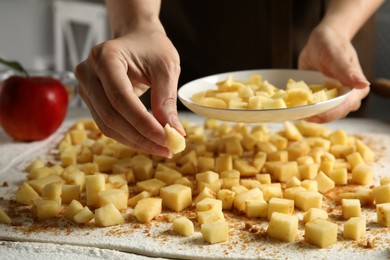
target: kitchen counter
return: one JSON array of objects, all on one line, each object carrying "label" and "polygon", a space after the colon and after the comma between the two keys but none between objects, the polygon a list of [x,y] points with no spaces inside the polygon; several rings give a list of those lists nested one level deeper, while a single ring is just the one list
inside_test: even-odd
[{"label": "kitchen counter", "polygon": [[[151,259],[163,259],[149,257],[112,250],[70,245],[62,245],[47,243],[23,242],[0,241],[0,259],[16,259],[20,260],[29,259],[88,259],[134,259],[138,260]],[[81,118],[90,117],[89,111],[82,109],[74,109],[69,111],[66,119],[63,124],[57,132],[47,139],[39,142],[25,143],[19,143],[13,142],[0,128],[0,175],[7,174],[6,170],[21,164],[26,157],[37,154],[42,154],[46,152],[43,148],[47,146],[49,142],[56,142],[60,139],[61,135],[76,119]],[[362,119],[348,118],[327,124],[328,129],[344,129],[350,134],[354,133],[359,134],[367,133],[390,134],[390,122],[385,122],[367,119]],[[199,124],[203,122],[202,118],[191,113],[187,112],[181,114],[181,118],[185,119],[191,122]],[[271,129],[281,127],[280,123],[267,124]]]}]

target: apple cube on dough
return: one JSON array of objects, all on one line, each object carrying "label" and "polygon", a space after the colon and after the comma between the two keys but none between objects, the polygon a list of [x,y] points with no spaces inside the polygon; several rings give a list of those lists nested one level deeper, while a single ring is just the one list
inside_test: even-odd
[{"label": "apple cube on dough", "polygon": [[269,200],[268,209],[268,219],[270,219],[273,212],[285,213],[286,214],[292,215],[294,212],[294,200],[278,198],[273,198]]},{"label": "apple cube on dough", "polygon": [[232,191],[227,189],[221,189],[223,190],[219,190],[217,194],[217,199],[222,201],[222,209],[231,209],[233,205],[235,194],[236,193]]},{"label": "apple cube on dough", "polygon": [[21,204],[27,205],[31,205],[33,200],[37,199],[40,197],[38,193],[26,182],[20,186],[16,192],[16,201]]},{"label": "apple cube on dough", "polygon": [[207,223],[219,221],[224,221],[225,219],[224,215],[222,211],[217,211],[212,210],[208,211],[201,211],[197,212],[197,219],[199,224],[201,225],[205,223]]},{"label": "apple cube on dough", "polygon": [[268,212],[269,206],[267,202],[262,200],[247,200],[245,203],[245,209],[246,215],[250,218],[267,218],[268,216]]},{"label": "apple cube on dough", "polygon": [[69,203],[73,200],[79,200],[80,196],[80,185],[63,184],[62,187],[61,198],[63,203]]},{"label": "apple cube on dough", "polygon": [[366,219],[363,217],[352,217],[344,223],[343,237],[349,239],[358,240],[364,237],[366,233]]},{"label": "apple cube on dough", "polygon": [[142,200],[140,199],[151,197],[150,193],[146,191],[142,191],[142,192],[128,199],[128,206],[131,207],[135,207],[139,200]]},{"label": "apple cube on dough", "polygon": [[94,215],[92,211],[86,206],[84,208],[77,213],[74,217],[74,221],[79,224],[86,224],[91,221],[94,217]]},{"label": "apple cube on dough", "polygon": [[196,211],[222,211],[222,201],[217,199],[209,198],[205,198],[196,204]]},{"label": "apple cube on dough", "polygon": [[192,192],[191,188],[188,187],[180,184],[174,184],[167,186],[160,189],[160,198],[161,196],[163,206],[177,212],[179,212],[188,207],[192,205]]},{"label": "apple cube on dough", "polygon": [[37,199],[33,201],[33,203],[32,212],[34,217],[39,220],[44,220],[56,217],[58,216],[60,210],[60,206],[57,201],[51,200],[41,199]]},{"label": "apple cube on dough", "polygon": [[360,217],[361,213],[361,209],[360,200],[356,199],[343,199],[342,202],[342,215],[345,220],[347,220],[351,218],[352,217]]},{"label": "apple cube on dough", "polygon": [[358,184],[362,185],[366,185],[372,182],[373,178],[373,171],[371,167],[369,165],[365,164],[360,164],[353,168],[352,173],[352,182]]},{"label": "apple cube on dough", "polygon": [[337,237],[338,225],[329,221],[321,219],[316,219],[306,223],[305,228],[304,240],[308,243],[314,245],[318,247],[323,248],[327,247],[337,242]]},{"label": "apple cube on dough", "polygon": [[121,189],[112,189],[108,190],[105,190],[98,193],[99,200],[99,204],[101,207],[106,205],[108,204],[112,204],[119,210],[123,210],[127,209],[128,203],[128,193],[125,191]]},{"label": "apple cube on dough", "polygon": [[48,184],[55,182],[65,182],[64,179],[57,175],[51,175],[49,176],[44,178],[33,180],[28,181],[28,183],[38,194],[42,194],[43,187],[44,187]]},{"label": "apple cube on dough", "polygon": [[74,220],[74,216],[83,209],[83,205],[77,200],[72,200],[67,209],[65,210],[64,215],[65,218],[72,221]]},{"label": "apple cube on dough", "polygon": [[205,187],[197,196],[194,200],[194,203],[197,204],[197,203],[205,198],[216,198],[216,193],[208,187]]},{"label": "apple cube on dough", "polygon": [[167,148],[174,154],[178,153],[184,150],[186,146],[185,138],[175,129],[173,128],[168,124],[166,124],[164,128],[166,136],[167,136]]},{"label": "apple cube on dough", "polygon": [[137,204],[134,209],[134,214],[137,220],[140,222],[144,223],[149,222],[154,218],[160,214],[161,214],[162,208],[162,199],[160,198],[144,198],[140,200],[139,200]]},{"label": "apple cube on dough", "polygon": [[161,188],[167,185],[166,184],[166,183],[158,179],[154,178],[146,180],[137,182],[136,187],[137,187],[137,191],[141,192],[143,191],[147,191],[152,196],[157,196],[159,193]]},{"label": "apple cube on dough", "polygon": [[298,233],[298,217],[291,215],[277,212],[273,212],[271,216],[269,224],[267,230],[267,234],[272,238],[278,239],[283,241],[290,242],[294,241]]},{"label": "apple cube on dough", "polygon": [[390,184],[386,184],[384,185],[378,186],[373,188],[373,192],[375,201],[377,204],[387,203],[390,202]]},{"label": "apple cube on dough", "polygon": [[382,204],[378,204],[376,205],[377,217],[377,222],[381,225],[385,227],[390,227],[390,203],[384,203]]},{"label": "apple cube on dough", "polygon": [[294,199],[294,200],[296,207],[304,211],[306,211],[310,209],[311,208],[321,208],[323,195],[317,192],[313,191],[306,190],[304,191],[300,191],[295,194]]},{"label": "apple cube on dough", "polygon": [[321,193],[325,193],[335,187],[335,182],[330,178],[323,172],[320,171],[316,177],[315,178],[316,182],[317,180],[318,190]]},{"label": "apple cube on dough", "polygon": [[194,226],[192,221],[185,217],[179,217],[175,219],[174,219],[172,223],[172,227],[174,232],[179,235],[187,237],[193,235],[194,233]]},{"label": "apple cube on dough", "polygon": [[89,175],[85,177],[86,183],[85,182],[86,188],[86,202],[87,206],[99,206],[99,198],[98,193],[101,191],[105,190],[105,179],[104,175],[100,174],[95,174],[97,175]]},{"label": "apple cube on dough", "polygon": [[322,219],[326,220],[328,219],[328,215],[326,211],[322,209],[316,208],[312,208],[310,209],[304,213],[303,218],[303,223],[306,223],[316,219]]},{"label": "apple cube on dough", "polygon": [[105,227],[109,226],[118,225],[124,223],[124,219],[119,210],[111,203],[106,204],[106,205],[99,208],[95,210],[95,221],[98,226],[102,226]]},{"label": "apple cube on dough", "polygon": [[12,222],[11,218],[5,213],[3,209],[0,208],[0,223],[5,224],[11,224]]},{"label": "apple cube on dough", "polygon": [[238,210],[244,212],[245,210],[245,201],[250,200],[256,199],[257,200],[263,200],[263,195],[262,191],[258,188],[253,188],[255,189],[249,190],[235,195],[233,206]]},{"label": "apple cube on dough", "polygon": [[206,241],[212,244],[227,241],[229,238],[229,227],[227,222],[217,221],[219,222],[213,222],[202,224],[201,227],[202,238]]}]

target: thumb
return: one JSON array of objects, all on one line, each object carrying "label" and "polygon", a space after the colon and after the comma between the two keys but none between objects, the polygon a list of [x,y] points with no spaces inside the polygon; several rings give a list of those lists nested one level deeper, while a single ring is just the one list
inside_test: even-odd
[{"label": "thumb", "polygon": [[185,135],[185,131],[179,119],[177,109],[177,92],[179,72],[181,70],[179,69],[173,72],[169,73],[161,73],[154,76],[156,77],[152,80],[151,97],[151,101],[152,113],[156,118],[163,126],[168,123],[168,124],[176,129],[180,134]]}]

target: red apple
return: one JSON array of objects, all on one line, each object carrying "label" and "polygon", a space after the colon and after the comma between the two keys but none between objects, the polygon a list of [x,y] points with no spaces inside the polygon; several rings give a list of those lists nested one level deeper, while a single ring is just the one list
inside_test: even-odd
[{"label": "red apple", "polygon": [[46,138],[56,131],[63,121],[67,112],[68,102],[68,94],[65,88],[60,81],[50,77],[36,76],[25,77],[21,76],[11,76],[2,82],[0,94],[0,122],[5,132],[16,140],[23,141],[30,141],[41,140]]}]

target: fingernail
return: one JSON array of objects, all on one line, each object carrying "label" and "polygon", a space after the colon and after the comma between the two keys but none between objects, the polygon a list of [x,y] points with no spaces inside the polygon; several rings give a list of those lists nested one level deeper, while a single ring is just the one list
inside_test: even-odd
[{"label": "fingernail", "polygon": [[177,130],[184,136],[186,136],[186,133],[181,123],[178,118],[174,115],[173,114],[170,118],[171,123],[169,124]]}]

